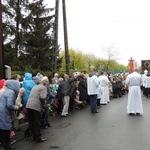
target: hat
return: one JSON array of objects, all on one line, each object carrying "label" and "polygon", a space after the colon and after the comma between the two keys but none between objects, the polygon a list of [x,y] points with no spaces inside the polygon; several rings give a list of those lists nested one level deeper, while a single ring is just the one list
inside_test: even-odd
[{"label": "hat", "polygon": [[47,76],[45,76],[41,79],[41,83],[45,84],[49,84],[49,80]]},{"label": "hat", "polygon": [[0,82],[0,89],[2,89],[6,80],[5,79],[1,79]]},{"label": "hat", "polygon": [[32,79],[36,84],[39,80],[35,75]]},{"label": "hat", "polygon": [[43,78],[43,75],[39,73],[37,73],[36,77],[40,80]]}]

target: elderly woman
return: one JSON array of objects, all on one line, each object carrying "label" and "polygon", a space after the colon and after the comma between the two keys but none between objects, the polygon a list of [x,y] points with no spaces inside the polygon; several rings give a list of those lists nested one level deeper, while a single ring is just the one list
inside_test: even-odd
[{"label": "elderly woman", "polygon": [[13,148],[10,144],[10,130],[12,130],[12,111],[15,111],[19,109],[19,108],[20,107],[15,105],[16,98],[18,94],[20,88],[20,84],[19,81],[15,80],[7,80],[4,85],[5,87],[5,92],[4,90],[0,98],[0,140],[4,149],[9,150]]},{"label": "elderly woman", "polygon": [[37,85],[32,88],[29,98],[27,102],[26,107],[28,111],[29,126],[30,126],[33,138],[36,142],[42,142],[46,141],[46,138],[42,138],[41,136],[40,127],[41,116],[41,112],[43,108],[43,104],[44,105],[47,94],[47,87],[49,86],[49,82],[47,80],[43,80],[40,82],[41,83]]}]

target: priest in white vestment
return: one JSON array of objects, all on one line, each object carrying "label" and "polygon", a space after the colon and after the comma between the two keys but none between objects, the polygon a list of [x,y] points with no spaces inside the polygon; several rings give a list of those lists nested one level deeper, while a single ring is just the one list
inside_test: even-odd
[{"label": "priest in white vestment", "polygon": [[142,84],[142,78],[140,74],[138,72],[137,74],[137,69],[134,69],[134,72],[128,75],[126,79],[125,83],[128,84],[129,91],[128,96],[127,110],[127,114],[131,115],[135,114],[138,115],[142,115],[143,113],[143,108],[141,94],[141,90],[140,88]]},{"label": "priest in white vestment", "polygon": [[110,82],[108,78],[105,73],[106,72],[101,72],[101,75],[98,77],[100,85],[101,85],[102,92],[100,104],[105,104],[105,105],[110,102],[109,89],[109,87],[108,86]]}]

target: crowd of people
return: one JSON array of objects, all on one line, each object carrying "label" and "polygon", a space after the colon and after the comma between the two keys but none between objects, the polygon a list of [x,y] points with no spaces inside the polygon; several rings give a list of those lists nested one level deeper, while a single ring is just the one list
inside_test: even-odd
[{"label": "crowd of people", "polygon": [[[14,116],[21,120],[28,122],[28,126],[23,135],[26,137],[32,136],[35,142],[43,142],[48,139],[42,137],[41,130],[42,128],[45,129],[52,127],[50,116],[58,114],[63,118],[68,116],[70,112],[76,109],[82,109],[88,105],[90,106],[91,113],[99,113],[98,110],[100,107],[100,105],[106,105],[110,103],[111,99],[120,97],[124,95],[125,93],[129,93],[128,96],[127,113],[130,114],[138,113],[139,114],[143,114],[143,109],[139,86],[140,87],[143,85],[142,76],[136,72],[129,74],[119,74],[116,76],[102,72],[99,74],[94,70],[89,73],[90,74],[81,73],[75,76],[70,76],[66,74],[60,75],[57,72],[52,79],[48,79],[48,77],[43,75],[39,73],[35,76],[28,72],[24,74],[23,82],[19,82],[20,78],[19,74],[12,75],[12,78],[8,80],[1,79],[0,82],[0,143],[2,148],[6,150],[12,149],[14,148],[11,144],[12,135],[15,135],[13,128],[13,118]],[[138,102],[137,97],[134,96],[138,96]]]}]

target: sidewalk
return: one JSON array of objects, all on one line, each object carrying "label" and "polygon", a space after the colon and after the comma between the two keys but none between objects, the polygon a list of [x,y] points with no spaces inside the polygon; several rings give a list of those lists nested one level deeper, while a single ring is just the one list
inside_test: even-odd
[{"label": "sidewalk", "polygon": [[[17,141],[15,142],[18,142],[24,140],[25,136],[24,138],[24,132],[27,128],[28,127],[28,123],[26,122],[24,122],[20,124],[20,126],[18,130],[14,130],[15,134],[14,138],[13,139]],[[61,123],[62,122],[60,118],[61,118],[61,115],[56,113],[52,115],[50,120],[51,120],[52,123],[53,121],[52,126],[53,124],[57,125],[57,123]],[[71,111],[70,114],[73,114],[77,111],[78,112],[77,108],[76,110],[75,108],[74,111]],[[82,110],[86,109],[84,108],[82,109],[80,110]]]},{"label": "sidewalk", "polygon": [[[18,130],[14,130],[15,134],[14,138],[12,139],[16,140],[16,142],[23,140],[25,137],[24,136],[24,132],[27,128],[28,127],[28,123],[27,122],[23,122],[22,124],[21,122],[19,129]],[[56,115],[51,116],[51,120],[55,120],[55,119],[59,118],[59,114],[54,114]]]},{"label": "sidewalk", "polygon": [[14,130],[15,134],[13,140],[16,140],[16,142],[20,141],[24,139],[24,132],[28,126],[28,123],[26,122],[22,123],[21,122],[19,129],[18,130]]}]

